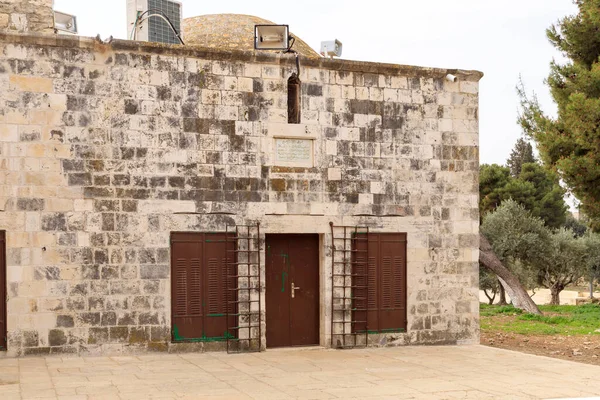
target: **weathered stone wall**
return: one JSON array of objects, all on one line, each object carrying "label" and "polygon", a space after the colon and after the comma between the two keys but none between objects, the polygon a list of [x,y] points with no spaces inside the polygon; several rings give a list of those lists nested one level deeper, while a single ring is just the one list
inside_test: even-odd
[{"label": "weathered stone wall", "polygon": [[54,33],[53,0],[0,0],[0,32],[5,31],[17,33],[21,33],[32,32],[50,34]]},{"label": "weathered stone wall", "polygon": [[[321,344],[329,345],[331,274],[329,222],[366,225],[379,232],[408,232],[408,333],[382,339],[382,343],[450,343],[478,341],[478,83],[481,73],[320,59],[302,61],[302,125],[287,127],[287,79],[296,68],[289,57],[173,47],[118,41],[108,45],[84,38],[0,35],[0,229],[6,230],[8,266],[8,347],[10,354],[113,351],[128,348],[166,349],[170,338],[170,231],[224,231],[226,224],[260,221],[262,233],[322,233],[321,282]],[[283,134],[314,139],[314,167],[279,167],[273,160],[273,139]],[[449,71],[460,77],[456,84],[443,79]]]}]

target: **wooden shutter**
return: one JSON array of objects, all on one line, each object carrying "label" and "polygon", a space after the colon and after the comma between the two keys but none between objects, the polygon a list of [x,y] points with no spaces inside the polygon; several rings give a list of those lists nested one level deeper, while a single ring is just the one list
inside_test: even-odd
[{"label": "wooden shutter", "polygon": [[7,301],[7,292],[6,277],[7,273],[6,262],[6,244],[5,231],[0,231],[0,350],[7,350],[7,312],[6,307]]},{"label": "wooden shutter", "polygon": [[404,234],[379,234],[379,265],[381,266],[379,276],[381,291],[379,309],[379,331],[393,330],[398,329],[406,329],[406,242]]},{"label": "wooden shutter", "polygon": [[226,236],[224,234],[207,234],[204,242],[205,256],[205,265],[207,266],[206,283],[206,307],[207,311],[204,323],[204,329],[206,337],[214,338],[223,336],[227,329],[226,324],[226,307],[228,306],[227,277],[228,273]]},{"label": "wooden shutter", "polygon": [[[355,292],[357,297],[367,297],[367,316],[368,330],[373,332],[406,329],[406,233],[369,233],[367,241],[356,241],[355,250],[362,250],[368,248],[368,284],[366,290],[358,288]],[[356,273],[360,275],[365,267],[361,252],[356,252]],[[364,320],[364,313],[356,312],[354,320]],[[353,285],[359,287],[363,286],[361,279],[355,279]],[[354,331],[360,331],[364,329],[364,325],[357,324]],[[365,303],[358,300],[356,308],[362,309]]]},{"label": "wooden shutter", "polygon": [[173,340],[198,340],[211,339],[223,337],[227,330],[226,313],[226,307],[230,305],[230,312],[235,309],[230,302],[236,299],[235,292],[228,293],[226,280],[228,275],[234,275],[227,271],[228,267],[227,258],[234,255],[227,252],[227,245],[225,233],[173,233],[171,238],[172,288],[172,308]]},{"label": "wooden shutter", "polygon": [[189,338],[195,338],[201,336],[203,321],[203,307],[202,300],[203,296],[202,277],[203,272],[202,257],[202,249],[199,234],[187,233],[173,233],[171,240],[171,257],[172,273],[171,278],[173,339],[178,340]]}]

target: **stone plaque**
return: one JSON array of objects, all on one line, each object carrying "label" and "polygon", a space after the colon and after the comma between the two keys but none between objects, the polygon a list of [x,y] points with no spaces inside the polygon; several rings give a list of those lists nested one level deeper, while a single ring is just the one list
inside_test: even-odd
[{"label": "stone plaque", "polygon": [[313,167],[313,140],[309,139],[299,139],[277,138],[275,140],[275,161],[276,165],[288,166]]}]

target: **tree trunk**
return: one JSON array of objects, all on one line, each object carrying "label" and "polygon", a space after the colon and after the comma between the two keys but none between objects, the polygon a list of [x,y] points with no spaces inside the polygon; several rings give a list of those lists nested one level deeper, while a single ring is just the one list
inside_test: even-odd
[{"label": "tree trunk", "polygon": [[560,305],[560,298],[559,296],[562,289],[560,286],[556,285],[552,285],[550,288],[551,294],[551,298],[550,305]]},{"label": "tree trunk", "polygon": [[499,287],[500,285],[499,294],[499,300],[498,305],[504,306],[508,304],[506,300],[506,292],[502,283],[499,281],[500,282]]},{"label": "tree trunk", "polygon": [[589,286],[590,292],[590,299],[594,299],[594,294],[593,296],[594,290],[594,274],[592,273],[590,277],[590,282]]},{"label": "tree trunk", "polygon": [[518,308],[530,313],[541,315],[542,313],[523,287],[516,276],[509,271],[502,263],[494,253],[492,248],[487,239],[484,235],[480,233],[480,245],[479,260],[483,265],[498,276],[512,300],[514,307]]},{"label": "tree trunk", "polygon": [[492,295],[490,296],[485,288],[484,291],[483,289],[485,295],[488,299],[489,303],[487,304],[492,305],[496,296],[496,292],[492,290]]}]

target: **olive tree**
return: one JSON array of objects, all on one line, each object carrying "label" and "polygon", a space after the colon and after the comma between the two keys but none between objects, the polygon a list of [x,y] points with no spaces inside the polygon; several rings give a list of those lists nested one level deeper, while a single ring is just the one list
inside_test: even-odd
[{"label": "olive tree", "polygon": [[588,269],[586,261],[586,246],[584,240],[580,238],[576,238],[572,230],[561,228],[550,236],[550,245],[547,249],[547,253],[535,255],[531,261],[538,269],[539,283],[550,290],[551,294],[551,305],[560,305],[560,293],[567,286],[575,282],[585,274]]},{"label": "olive tree", "polygon": [[590,298],[593,298],[593,293],[594,283],[595,279],[600,278],[600,235],[588,231],[583,238],[585,244],[586,250],[586,260],[587,272],[589,276],[590,280]]},{"label": "olive tree", "polygon": [[528,294],[522,283],[530,282],[537,277],[537,271],[528,263],[522,261],[528,259],[530,254],[535,251],[544,251],[551,233],[542,220],[532,216],[530,212],[514,200],[509,199],[504,201],[496,210],[484,216],[481,228],[480,261],[502,279],[502,283],[513,301],[514,305],[529,312],[540,314],[539,310]]}]

